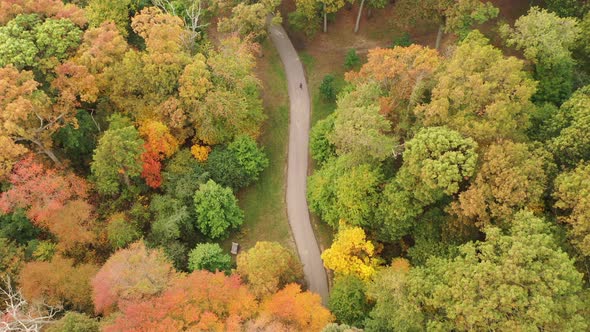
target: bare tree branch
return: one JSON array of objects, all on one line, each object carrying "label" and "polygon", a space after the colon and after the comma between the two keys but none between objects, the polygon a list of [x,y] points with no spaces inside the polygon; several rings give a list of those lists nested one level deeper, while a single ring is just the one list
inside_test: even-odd
[{"label": "bare tree branch", "polygon": [[62,308],[53,307],[42,303],[31,304],[26,301],[19,290],[13,288],[11,281],[9,277],[3,278],[4,286],[0,288],[0,297],[4,298],[6,308],[0,312],[0,332],[22,331],[27,332],[40,332],[44,326],[53,322],[55,316]]},{"label": "bare tree branch", "polygon": [[[203,11],[202,4],[202,0],[194,0],[190,7],[185,10],[183,19],[185,23],[186,34],[182,38],[184,44],[191,52],[194,51],[195,42],[201,37],[201,30],[208,26],[208,23],[201,23],[200,20]],[[153,5],[158,7],[168,14],[177,16],[176,9],[170,0],[152,0]]]}]

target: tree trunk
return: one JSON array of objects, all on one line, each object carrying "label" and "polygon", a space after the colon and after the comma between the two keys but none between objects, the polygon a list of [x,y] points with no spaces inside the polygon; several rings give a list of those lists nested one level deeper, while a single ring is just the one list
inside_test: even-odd
[{"label": "tree trunk", "polygon": [[323,32],[326,33],[327,33],[327,17],[326,6],[324,2],[323,7]]},{"label": "tree trunk", "polygon": [[56,165],[61,167],[63,165],[61,162],[56,156],[52,150],[45,147],[41,142],[41,141],[30,139],[23,139],[21,140],[26,140],[31,142],[38,146],[42,152],[48,156]]},{"label": "tree trunk", "polygon": [[56,165],[61,167],[62,165],[62,164],[59,159],[55,156],[54,152],[50,149],[42,148],[44,153],[53,161]]},{"label": "tree trunk", "polygon": [[435,47],[436,50],[439,50],[440,44],[443,36],[444,30],[444,24],[440,24],[436,40]]},{"label": "tree trunk", "polygon": [[356,22],[354,30],[354,33],[357,33],[359,29],[360,18],[361,18],[363,8],[365,0],[361,0],[361,1],[359,9],[357,16]]}]

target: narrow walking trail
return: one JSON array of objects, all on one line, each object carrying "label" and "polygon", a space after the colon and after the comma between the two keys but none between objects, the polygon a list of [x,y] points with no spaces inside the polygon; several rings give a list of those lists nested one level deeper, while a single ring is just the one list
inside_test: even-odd
[{"label": "narrow walking trail", "polygon": [[311,291],[320,295],[326,305],[329,293],[326,273],[320,255],[319,247],[311,225],[306,197],[306,187],[308,160],[308,153],[310,122],[310,98],[302,64],[290,40],[282,26],[270,23],[269,30],[271,39],[277,49],[285,70],[288,84],[288,91],[290,102],[290,117],[288,163],[287,186],[286,198],[288,217],[300,258],[303,264],[305,277]]}]

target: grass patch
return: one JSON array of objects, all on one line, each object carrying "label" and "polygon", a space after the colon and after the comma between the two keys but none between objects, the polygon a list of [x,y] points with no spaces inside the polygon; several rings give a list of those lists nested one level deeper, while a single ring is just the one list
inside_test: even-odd
[{"label": "grass patch", "polygon": [[293,240],[287,218],[285,196],[289,116],[289,106],[286,78],[281,61],[272,43],[267,41],[263,45],[263,57],[258,60],[257,73],[263,84],[263,97],[265,113],[268,117],[263,127],[263,131],[259,141],[263,146],[270,160],[269,167],[263,171],[258,182],[243,190],[238,195],[239,203],[245,214],[245,220],[240,230],[232,234],[222,245],[229,250],[232,241],[240,243],[242,249],[247,249],[254,246],[257,241],[272,241],[277,242],[288,248],[295,249]]},{"label": "grass patch", "polygon": [[[334,85],[338,93],[345,86],[344,73],[344,68],[342,65],[337,71],[331,72],[326,72],[316,69],[316,59],[308,53],[302,52],[300,58],[305,68],[307,74],[309,90],[312,98],[312,103],[311,126],[333,113],[336,108],[336,102],[326,102],[320,94],[319,87],[325,75],[330,74],[334,75],[335,80]],[[312,225],[322,251],[328,248],[333,241],[334,231],[328,224],[322,222],[318,216],[311,214]],[[310,166],[312,171],[317,167],[314,162],[310,162]]]}]

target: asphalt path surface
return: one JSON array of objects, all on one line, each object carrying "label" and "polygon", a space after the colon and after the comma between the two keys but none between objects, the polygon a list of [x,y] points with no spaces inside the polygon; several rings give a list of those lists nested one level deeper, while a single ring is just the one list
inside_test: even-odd
[{"label": "asphalt path surface", "polygon": [[269,33],[272,41],[277,49],[284,67],[288,84],[288,91],[290,102],[290,116],[287,188],[286,197],[288,218],[294,237],[296,245],[304,270],[305,278],[311,291],[320,295],[325,305],[329,294],[327,276],[321,259],[319,246],[312,228],[306,198],[306,185],[308,165],[308,155],[311,103],[303,67],[298,55],[283,27],[275,24],[270,24]]}]

